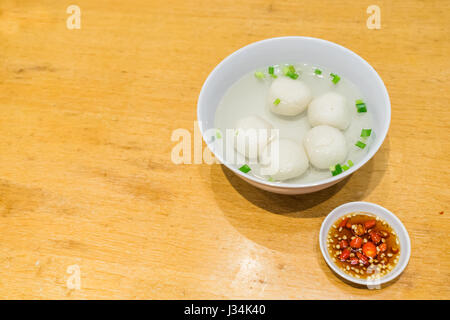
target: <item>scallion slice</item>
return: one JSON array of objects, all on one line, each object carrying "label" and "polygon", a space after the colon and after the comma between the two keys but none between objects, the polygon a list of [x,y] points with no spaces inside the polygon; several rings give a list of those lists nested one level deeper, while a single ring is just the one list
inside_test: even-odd
[{"label": "scallion slice", "polygon": [[269,66],[268,68],[268,72],[273,78],[277,78],[277,77],[274,72],[274,68],[273,66]]},{"label": "scallion slice", "polygon": [[265,76],[263,72],[257,71],[258,72],[254,72],[256,73],[254,74],[256,78],[261,79],[265,78]]},{"label": "scallion slice", "polygon": [[322,70],[318,69],[315,69],[314,72],[316,75],[321,75],[322,74]]},{"label": "scallion slice", "polygon": [[366,138],[370,136],[371,135],[372,129],[362,129],[361,133],[361,137],[364,138]]},{"label": "scallion slice", "polygon": [[354,164],[352,161],[353,160],[349,160],[348,159],[347,164],[343,165],[342,168],[344,171],[345,171],[351,168]]},{"label": "scallion slice", "polygon": [[357,110],[358,113],[363,113],[367,112],[366,104],[362,101],[364,100],[357,99],[355,103]]},{"label": "scallion slice", "polygon": [[283,72],[286,76],[291,78],[295,80],[296,79],[299,77],[298,73],[296,71],[294,66],[292,65],[288,66],[283,67]]},{"label": "scallion slice", "polygon": [[335,176],[343,172],[342,167],[340,164],[336,164],[335,166],[330,168],[330,170],[333,176]]},{"label": "scallion slice", "polygon": [[240,171],[244,173],[249,173],[247,172],[251,171],[251,168],[246,164],[243,165],[243,166],[239,168]]},{"label": "scallion slice", "polygon": [[216,137],[217,139],[221,139],[222,137],[221,132],[218,130],[216,130]]},{"label": "scallion slice", "polygon": [[269,177],[268,180],[269,182],[273,182],[274,181],[272,177]]},{"label": "scallion slice", "polygon": [[333,73],[330,73],[330,76],[332,77],[332,81],[335,85],[336,84],[340,81],[341,78],[337,75]]},{"label": "scallion slice", "polygon": [[357,141],[355,145],[356,146],[362,149],[364,149],[366,145],[366,144],[360,141]]},{"label": "scallion slice", "polygon": [[335,176],[343,172],[348,170],[354,165],[352,161],[348,159],[347,164],[342,165],[340,164],[336,164],[335,166],[331,166],[330,168],[330,172],[331,172],[333,176]]},{"label": "scallion slice", "polygon": [[273,103],[274,105],[278,105],[281,101],[278,97]]},{"label": "scallion slice", "polygon": [[268,73],[272,75],[274,74],[274,67],[273,66],[269,66],[268,69]]}]

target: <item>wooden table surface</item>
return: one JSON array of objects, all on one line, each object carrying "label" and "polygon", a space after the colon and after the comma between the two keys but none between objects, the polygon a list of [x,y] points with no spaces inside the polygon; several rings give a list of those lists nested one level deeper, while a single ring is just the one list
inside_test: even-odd
[{"label": "wooden table surface", "polygon": [[[0,298],[43,298],[82,299],[89,298],[200,299],[229,298],[319,299],[326,298],[397,299],[401,298],[450,299],[449,199],[450,137],[449,49],[450,1],[426,0],[378,1],[316,1],[130,0],[126,1],[88,0],[65,1],[1,0],[0,11]],[[207,75],[225,56],[253,41],[284,35],[303,35],[327,39],[353,50],[373,65],[387,85],[392,104],[392,121],[388,136],[375,158],[339,185],[310,195],[286,196],[266,193],[247,184],[220,165],[176,165],[171,162],[172,131],[183,127],[193,133],[198,93]],[[319,227],[328,212],[342,203],[359,200],[375,202],[391,210],[402,220],[411,235],[412,255],[407,269],[398,280],[378,291],[347,285],[330,271],[318,250]],[[381,30],[368,30],[366,7],[374,4],[381,8]],[[81,29],[68,30],[66,8],[73,3],[81,8]],[[81,280],[79,289],[73,285],[77,274]]]}]

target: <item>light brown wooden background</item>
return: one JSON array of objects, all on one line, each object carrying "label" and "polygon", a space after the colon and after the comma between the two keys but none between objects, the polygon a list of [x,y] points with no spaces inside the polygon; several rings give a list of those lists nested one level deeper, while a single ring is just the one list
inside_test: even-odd
[{"label": "light brown wooden background", "polygon": [[[276,1],[262,0],[240,1],[206,0],[114,1],[86,0],[66,1],[0,1],[0,298],[187,298],[286,298],[290,299],[321,298],[450,298],[449,117],[449,39],[450,1],[365,1]],[[309,195],[291,197],[272,194],[255,189],[218,165],[174,165],[170,160],[172,130],[180,127],[193,131],[197,98],[203,82],[215,65],[235,50],[254,41],[282,35],[303,35],[327,39],[352,49],[373,65],[385,82],[392,101],[392,121],[388,137],[374,159],[347,180],[327,190]],[[318,248],[319,227],[326,214],[341,203],[363,199],[383,205],[398,215],[410,233],[413,253],[408,267],[399,279],[382,290],[371,291],[344,283],[327,268]],[[82,10],[81,30],[66,29],[67,5],[76,3]],[[382,30],[368,30],[366,8],[372,4],[380,5]],[[81,272],[81,290],[67,289],[68,266],[79,265]]]}]

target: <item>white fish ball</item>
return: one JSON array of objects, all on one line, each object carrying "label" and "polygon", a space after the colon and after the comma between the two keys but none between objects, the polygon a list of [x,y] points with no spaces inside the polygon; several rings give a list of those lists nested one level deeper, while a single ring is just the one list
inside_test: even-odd
[{"label": "white fish ball", "polygon": [[304,111],[307,107],[312,98],[312,94],[310,89],[306,84],[299,80],[294,80],[288,77],[280,76],[271,83],[267,99],[271,111],[279,115],[294,116]]},{"label": "white fish ball", "polygon": [[238,120],[236,126],[234,148],[241,154],[249,159],[257,159],[259,153],[262,149],[270,141],[273,127],[268,121],[256,115],[245,117]]},{"label": "white fish ball", "polygon": [[344,131],[349,126],[351,119],[350,111],[347,105],[346,97],[334,92],[328,92],[312,100],[308,108],[308,119],[312,127],[320,125],[327,125],[335,127]]},{"label": "white fish ball", "polygon": [[274,179],[279,181],[290,179],[301,175],[309,168],[309,162],[305,152],[303,146],[290,139],[274,139],[262,150],[260,161],[262,174],[269,175]]},{"label": "white fish ball", "polygon": [[333,127],[325,125],[319,125],[309,130],[305,136],[304,141],[305,150],[312,165],[320,169],[327,169],[339,163],[342,163],[346,158],[348,152],[345,137],[341,131]]}]

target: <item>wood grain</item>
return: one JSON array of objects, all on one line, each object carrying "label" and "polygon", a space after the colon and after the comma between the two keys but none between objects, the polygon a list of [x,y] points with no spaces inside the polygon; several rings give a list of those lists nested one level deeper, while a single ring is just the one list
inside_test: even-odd
[{"label": "wood grain", "polygon": [[[203,299],[219,298],[356,299],[450,299],[449,153],[449,49],[450,2],[437,0],[369,1],[309,1],[129,0],[25,1],[1,0],[0,11],[0,297],[10,299],[24,298]],[[306,35],[334,41],[358,53],[374,66],[386,83],[392,102],[392,122],[388,137],[374,159],[341,184],[315,194],[291,197],[271,194],[253,188],[219,165],[174,165],[170,160],[172,131],[178,127],[193,131],[198,93],[210,70],[227,55],[250,42],[282,35]],[[343,202],[365,200],[381,204],[396,213],[408,229],[412,242],[412,256],[405,273],[395,282],[379,291],[350,286],[335,276],[325,264],[318,247],[318,231],[326,213]],[[74,2],[82,11],[81,30],[66,29],[66,7]],[[372,4],[380,5],[382,30],[367,30],[367,7]],[[79,265],[81,272],[81,290],[67,288],[68,266]]]}]

